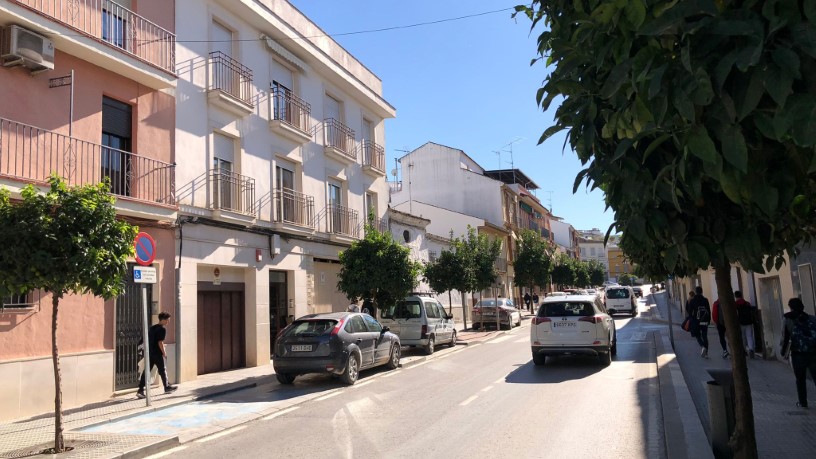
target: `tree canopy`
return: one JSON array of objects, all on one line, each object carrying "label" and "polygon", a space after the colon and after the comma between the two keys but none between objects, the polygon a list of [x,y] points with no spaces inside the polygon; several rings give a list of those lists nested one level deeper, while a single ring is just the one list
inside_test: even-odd
[{"label": "tree canopy", "polygon": [[531,230],[523,230],[519,236],[517,247],[517,252],[514,264],[515,280],[518,285],[527,287],[531,289],[535,286],[543,288],[549,285],[550,281],[550,275],[553,263],[552,257],[553,253],[553,249],[552,245],[541,237],[539,233]]},{"label": "tree canopy", "polygon": [[563,253],[560,253],[555,256],[551,275],[554,284],[564,287],[575,285],[575,273],[573,264],[570,257]]},{"label": "tree canopy", "polygon": [[589,272],[590,284],[594,286],[601,286],[606,279],[606,269],[604,265],[600,262],[596,260],[589,260],[587,263],[587,267]]},{"label": "tree canopy", "polygon": [[62,419],[62,401],[61,376],[57,336],[59,303],[65,294],[89,294],[107,299],[118,296],[123,292],[128,258],[132,257],[137,228],[116,218],[115,199],[109,192],[109,184],[69,187],[56,175],[49,177],[50,189],[44,194],[30,184],[21,191],[21,201],[13,201],[8,190],[0,188],[0,240],[4,241],[4,249],[0,254],[0,296],[11,294],[24,294],[38,289],[50,293],[52,298],[52,357],[55,381],[55,441],[53,452],[58,453],[64,450]]},{"label": "tree canopy", "polygon": [[[554,125],[543,132],[540,142],[566,129],[566,140],[585,166],[575,179],[575,190],[585,180],[589,187],[602,189],[615,215],[614,227],[622,232],[620,248],[652,274],[681,274],[713,266],[722,302],[727,306],[734,304],[728,272],[732,261],[757,272],[783,263],[785,252],[792,252],[796,244],[813,237],[816,157],[816,6],[812,1],[656,0],[537,0],[516,9],[531,18],[534,28],[542,20],[546,29],[538,36],[538,53],[551,69],[536,98],[545,111],[558,99]],[[737,403],[737,426],[729,444],[738,457],[756,457],[750,388],[743,355],[737,352],[732,360]],[[723,308],[730,340],[738,341],[736,318],[730,306]]]}]

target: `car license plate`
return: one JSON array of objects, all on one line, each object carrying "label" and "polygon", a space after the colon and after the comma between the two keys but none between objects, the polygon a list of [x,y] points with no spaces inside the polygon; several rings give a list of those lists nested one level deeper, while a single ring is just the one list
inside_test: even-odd
[{"label": "car license plate", "polygon": [[312,346],[310,345],[292,345],[290,349],[294,352],[308,352],[312,350]]},{"label": "car license plate", "polygon": [[576,322],[570,321],[562,321],[560,322],[553,322],[553,327],[574,327],[576,326]]}]

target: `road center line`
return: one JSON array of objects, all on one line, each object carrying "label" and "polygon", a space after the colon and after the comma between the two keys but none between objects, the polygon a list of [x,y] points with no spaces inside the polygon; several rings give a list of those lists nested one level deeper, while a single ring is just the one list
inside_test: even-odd
[{"label": "road center line", "polygon": [[505,381],[506,377],[503,377],[499,379],[494,382],[494,384],[498,384],[506,382]]},{"label": "road center line", "polygon": [[338,390],[334,392],[315,399],[315,401],[322,401],[338,395],[342,392]]},{"label": "road center line", "polygon": [[238,431],[246,428],[248,426],[244,425],[225,430],[221,432],[205,437],[195,441],[197,443],[202,443],[226,436]]},{"label": "road center line", "polygon": [[492,389],[494,386],[490,385],[492,386],[488,386],[482,389],[481,392],[486,392]]},{"label": "road center line", "polygon": [[287,409],[282,410],[262,418],[262,420],[270,420],[296,410],[300,408],[296,406],[295,407],[291,407]]},{"label": "road center line", "polygon": [[465,406],[467,405],[479,397],[476,395],[474,395],[460,403],[460,406]]}]

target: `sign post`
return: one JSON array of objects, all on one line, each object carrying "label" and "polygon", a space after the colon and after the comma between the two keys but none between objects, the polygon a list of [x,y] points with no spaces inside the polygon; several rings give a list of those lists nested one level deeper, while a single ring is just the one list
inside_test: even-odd
[{"label": "sign post", "polygon": [[155,257],[156,245],[154,240],[147,233],[139,232],[134,242],[136,254],[136,262],[141,266],[134,266],[133,277],[135,283],[142,284],[141,288],[141,292],[143,307],[143,323],[144,365],[143,376],[145,380],[146,407],[151,405],[151,382],[150,375],[152,367],[150,357],[150,349],[148,319],[149,319],[147,292],[146,283],[155,284],[157,277],[156,268],[147,266],[153,263]]}]

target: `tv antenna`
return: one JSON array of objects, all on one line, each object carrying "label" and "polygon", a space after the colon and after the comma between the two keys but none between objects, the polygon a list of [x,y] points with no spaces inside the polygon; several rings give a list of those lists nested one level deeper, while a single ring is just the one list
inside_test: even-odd
[{"label": "tv antenna", "polygon": [[553,191],[549,190],[551,191],[542,191],[542,192],[547,194],[548,196],[547,200],[549,207],[549,209],[551,213],[553,212],[552,197]]},{"label": "tv antenna", "polygon": [[511,169],[513,177],[513,183],[516,183],[515,169],[514,165],[513,150],[513,144],[514,144],[525,139],[522,137],[517,137],[508,143],[503,146],[497,151],[492,151],[499,155],[499,162],[500,166],[499,169],[501,169],[501,153],[506,152],[510,154],[510,161]]}]

